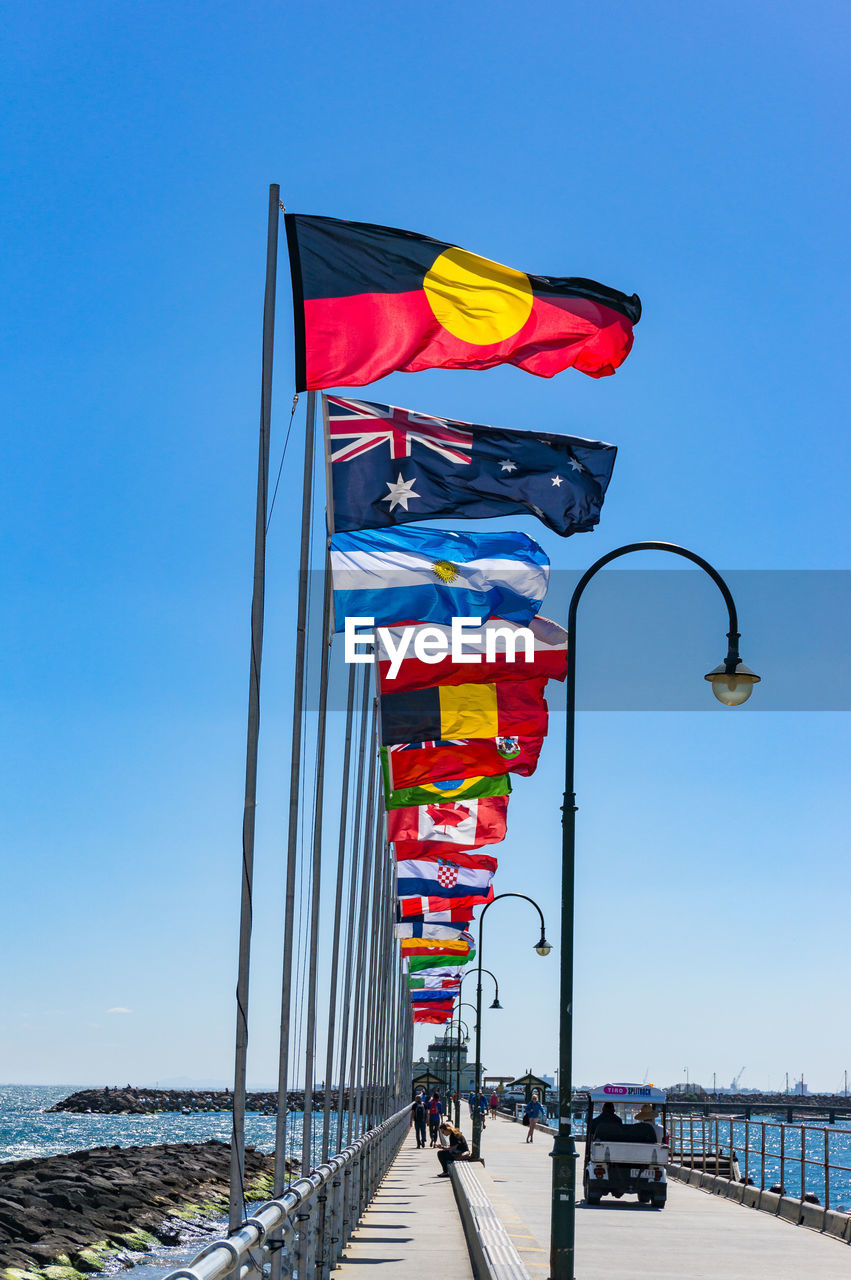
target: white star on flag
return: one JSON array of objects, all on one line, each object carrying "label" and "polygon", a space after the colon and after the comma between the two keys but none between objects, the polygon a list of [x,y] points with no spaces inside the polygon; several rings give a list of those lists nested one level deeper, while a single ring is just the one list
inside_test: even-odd
[{"label": "white star on flag", "polygon": [[507,472],[511,472],[517,469],[516,465],[511,459],[504,459],[500,461],[501,471]]},{"label": "white star on flag", "polygon": [[390,492],[381,500],[390,503],[390,513],[394,510],[396,506],[402,506],[407,512],[409,499],[420,497],[413,490],[413,486],[416,482],[415,478],[408,481],[404,480],[402,474],[398,472],[397,483],[385,482]]},{"label": "white star on flag", "polygon": [[575,459],[569,459],[569,465],[573,471],[578,471],[580,472],[584,470],[583,466]]},{"label": "white star on flag", "polygon": [[563,482],[563,478],[558,475],[552,477],[551,481],[554,487],[559,487]]}]

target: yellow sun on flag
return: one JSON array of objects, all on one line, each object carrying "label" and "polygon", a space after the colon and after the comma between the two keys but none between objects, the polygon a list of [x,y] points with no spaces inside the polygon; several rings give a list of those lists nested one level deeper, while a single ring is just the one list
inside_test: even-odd
[{"label": "yellow sun on flag", "polygon": [[501,342],[517,333],[525,323],[532,309],[534,298],[528,276],[524,273],[455,247],[450,247],[440,254],[424,277],[424,288],[428,302],[437,321],[456,338],[477,345],[488,345]]},{"label": "yellow sun on flag", "polygon": [[438,579],[445,583],[452,583],[459,577],[459,569],[453,564],[446,560],[437,560],[433,566],[433,572]]}]

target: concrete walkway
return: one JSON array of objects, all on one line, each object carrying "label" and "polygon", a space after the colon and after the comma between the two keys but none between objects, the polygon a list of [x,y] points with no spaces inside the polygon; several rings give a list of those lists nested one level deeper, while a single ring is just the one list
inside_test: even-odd
[{"label": "concrete walkway", "polygon": [[417,1149],[412,1129],[372,1203],[345,1249],[342,1262],[331,1273],[333,1280],[364,1280],[363,1266],[377,1267],[380,1280],[474,1280],[467,1246],[450,1178],[437,1178],[440,1170],[435,1151],[429,1148]]},{"label": "concrete walkway", "polygon": [[[617,1201],[607,1196],[598,1208],[584,1207],[580,1176],[576,1212],[576,1273],[578,1280],[756,1280],[848,1280],[851,1275],[851,1247],[834,1238],[775,1219],[768,1214],[741,1206],[672,1180],[668,1184],[668,1203],[662,1211],[638,1204],[634,1196]],[[548,1278],[552,1136],[538,1133],[533,1144],[525,1144],[526,1128],[501,1117],[488,1121],[481,1144],[486,1167],[475,1166],[475,1172],[534,1280]],[[409,1280],[426,1280],[430,1270],[409,1269]],[[469,1139],[469,1120],[461,1120]]]}]

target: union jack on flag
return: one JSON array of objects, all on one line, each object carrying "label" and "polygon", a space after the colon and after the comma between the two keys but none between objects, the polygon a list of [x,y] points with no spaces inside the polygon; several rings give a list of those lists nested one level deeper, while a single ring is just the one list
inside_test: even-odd
[{"label": "union jack on flag", "polygon": [[413,441],[456,464],[470,465],[474,434],[453,421],[418,414],[407,409],[326,396],[331,463],[348,462],[363,454],[388,444],[390,459],[411,458]]}]

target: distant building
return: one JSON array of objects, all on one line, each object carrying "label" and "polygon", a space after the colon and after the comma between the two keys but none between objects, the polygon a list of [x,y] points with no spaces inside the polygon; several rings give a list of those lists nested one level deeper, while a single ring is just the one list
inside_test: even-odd
[{"label": "distant building", "polygon": [[[454,1092],[456,1085],[456,1072],[460,1054],[460,1094],[467,1095],[475,1088],[475,1061],[468,1062],[468,1049],[462,1036],[460,1046],[456,1032],[447,1030],[442,1037],[437,1037],[428,1047],[428,1059],[421,1058],[413,1063],[412,1082],[415,1087],[432,1088],[437,1087],[443,1092]],[[484,1064],[481,1071],[484,1080]]]}]

